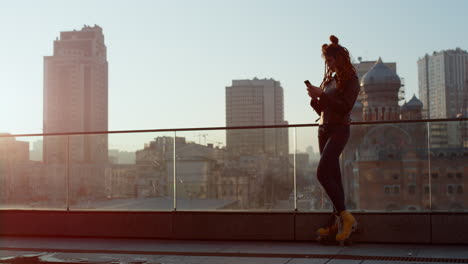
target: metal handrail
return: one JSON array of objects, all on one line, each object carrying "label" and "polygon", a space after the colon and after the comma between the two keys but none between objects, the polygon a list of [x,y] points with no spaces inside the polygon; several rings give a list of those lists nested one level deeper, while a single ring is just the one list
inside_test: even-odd
[{"label": "metal handrail", "polygon": [[[103,131],[77,132],[49,133],[20,134],[0,135],[0,138],[9,137],[23,137],[46,136],[57,136],[74,135],[107,134],[115,134],[138,133],[161,132],[195,131],[216,130],[225,130],[248,129],[256,129],[279,128],[302,127],[315,127],[320,125],[317,123],[308,123],[304,124],[275,125],[257,126],[239,126],[217,127],[208,127],[186,128],[178,128],[156,129],[127,130]],[[406,120],[380,121],[356,122],[352,122],[351,125],[368,125],[391,124],[418,123],[452,122],[460,121],[468,121],[468,118],[452,118],[448,119],[428,119]]]}]

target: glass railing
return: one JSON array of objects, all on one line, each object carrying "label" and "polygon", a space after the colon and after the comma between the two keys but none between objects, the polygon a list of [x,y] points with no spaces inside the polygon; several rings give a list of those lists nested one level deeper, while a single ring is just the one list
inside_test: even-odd
[{"label": "glass railing", "polygon": [[[293,211],[312,212],[331,211],[332,205],[316,178],[316,171],[320,158],[317,136],[318,128],[315,124],[256,127],[177,129],[36,135],[0,135],[0,209],[155,211]],[[387,212],[468,211],[468,118],[461,119],[352,123],[349,141],[340,159],[347,208],[354,211]]]}]

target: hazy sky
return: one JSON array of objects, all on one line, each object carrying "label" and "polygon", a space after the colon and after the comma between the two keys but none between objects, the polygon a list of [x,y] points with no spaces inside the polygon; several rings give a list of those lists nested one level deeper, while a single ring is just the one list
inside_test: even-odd
[{"label": "hazy sky", "polygon": [[43,75],[43,56],[52,55],[53,41],[61,31],[79,30],[84,24],[101,26],[104,32],[109,64],[109,130],[118,130],[225,126],[225,87],[231,85],[231,79],[262,78],[274,78],[282,83],[285,97],[285,118],[290,124],[314,122],[317,116],[310,107],[303,81],[308,78],[314,85],[319,83],[323,74],[323,61],[320,55],[321,44],[328,43],[329,34],[338,35],[341,44],[348,48],[354,58],[361,56],[365,60],[376,60],[380,55],[385,62],[396,62],[398,75],[405,79],[407,98],[418,92],[417,59],[425,54],[445,49],[468,48],[467,16],[468,0],[435,1],[421,0],[380,1],[376,0],[336,1],[233,0],[165,1],[148,0],[124,1],[109,0],[89,1],[18,0],[1,2],[0,17],[2,40],[0,44],[0,131],[12,133],[42,133]]}]

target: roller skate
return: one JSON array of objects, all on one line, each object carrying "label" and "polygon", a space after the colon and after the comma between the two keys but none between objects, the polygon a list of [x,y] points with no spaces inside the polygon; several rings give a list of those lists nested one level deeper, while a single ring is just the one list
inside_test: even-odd
[{"label": "roller skate", "polygon": [[321,243],[322,244],[334,244],[336,241],[336,236],[339,231],[341,224],[339,216],[335,214],[334,213],[331,217],[328,225],[324,227],[319,228],[316,232],[317,236],[317,241]]},{"label": "roller skate", "polygon": [[342,246],[347,245],[351,245],[352,243],[351,239],[350,238],[351,234],[357,230],[357,222],[353,215],[350,213],[346,211],[342,211],[340,214],[341,222],[340,229],[336,235],[336,241]]}]

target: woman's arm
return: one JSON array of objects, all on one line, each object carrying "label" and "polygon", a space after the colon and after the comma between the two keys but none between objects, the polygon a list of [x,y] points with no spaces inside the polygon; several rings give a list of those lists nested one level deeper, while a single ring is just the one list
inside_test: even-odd
[{"label": "woman's arm", "polygon": [[348,80],[346,80],[343,84],[344,87],[342,87],[343,91],[337,95],[339,96],[331,97],[324,93],[320,97],[320,103],[321,109],[326,109],[324,108],[331,107],[335,111],[345,114],[349,113],[352,109],[359,93],[360,89],[359,81],[356,76]]},{"label": "woman's arm", "polygon": [[320,116],[322,111],[320,106],[320,102],[316,99],[311,98],[310,104],[317,114]]}]

